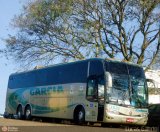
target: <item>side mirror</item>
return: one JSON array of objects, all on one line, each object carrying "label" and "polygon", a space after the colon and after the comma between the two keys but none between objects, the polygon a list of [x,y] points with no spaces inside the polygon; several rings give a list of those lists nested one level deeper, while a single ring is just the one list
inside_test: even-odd
[{"label": "side mirror", "polygon": [[112,86],[112,77],[110,73],[108,72],[106,72],[106,84],[107,88],[111,88]]}]

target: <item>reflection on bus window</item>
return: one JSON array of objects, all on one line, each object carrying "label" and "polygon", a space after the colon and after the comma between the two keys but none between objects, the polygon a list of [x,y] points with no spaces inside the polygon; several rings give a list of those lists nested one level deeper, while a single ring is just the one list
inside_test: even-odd
[{"label": "reflection on bus window", "polygon": [[128,88],[129,84],[129,80],[127,75],[112,74],[112,79],[113,85],[112,83],[112,88],[108,90],[108,93],[110,97],[109,98],[109,99],[111,102],[120,104],[129,105],[129,86]]},{"label": "reflection on bus window", "polygon": [[95,79],[92,79],[88,80],[88,85],[87,98],[90,99],[94,99],[95,97],[95,100],[97,95],[96,84],[96,80]]},{"label": "reflection on bus window", "polygon": [[132,102],[131,102],[133,106],[141,106],[141,105],[145,106],[146,104],[146,99],[147,101],[146,94],[145,96],[146,90],[144,88],[145,83],[143,82],[145,82],[144,79],[141,79],[133,77],[131,79],[132,92],[131,99],[132,97]]},{"label": "reflection on bus window", "polygon": [[103,77],[99,77],[97,81],[98,81],[98,97],[99,101],[101,104],[104,103],[104,91],[105,85],[104,87],[105,82],[104,81],[104,77],[102,76]]}]

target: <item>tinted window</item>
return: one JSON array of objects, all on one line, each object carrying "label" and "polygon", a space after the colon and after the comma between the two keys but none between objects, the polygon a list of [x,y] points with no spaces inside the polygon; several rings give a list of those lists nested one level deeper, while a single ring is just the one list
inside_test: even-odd
[{"label": "tinted window", "polygon": [[9,81],[8,88],[23,88],[37,86],[49,85],[53,85],[69,83],[82,83],[87,81],[87,76],[88,62],[86,61],[82,62],[80,62],[67,64],[51,67],[45,68],[47,69],[41,69],[29,72],[13,75],[10,76]]},{"label": "tinted window", "polygon": [[97,75],[98,76],[103,74],[104,72],[103,65],[102,61],[98,60],[92,60],[94,61],[90,61],[90,68],[89,72],[90,76],[95,75]]},{"label": "tinted window", "polygon": [[128,65],[128,67],[130,75],[134,76],[138,78],[144,78],[145,77],[144,73],[143,68],[131,65]]},{"label": "tinted window", "polygon": [[121,74],[125,74],[127,75],[129,71],[129,73],[132,77],[133,76],[140,78],[144,78],[145,77],[144,73],[143,68],[136,66],[123,63],[115,62],[106,62],[106,66],[105,64],[106,68],[106,71],[109,71],[111,73]]},{"label": "tinted window", "polygon": [[80,63],[76,63],[66,64],[64,67],[63,65],[48,69],[47,74],[48,85],[49,84],[55,84],[72,83],[76,82],[78,83],[82,82],[86,82],[87,78],[87,74],[88,64],[87,62],[78,62]]},{"label": "tinted window", "polygon": [[[47,79],[47,69],[43,69],[45,70],[40,70],[35,72],[36,80],[35,85],[37,86],[41,86],[42,84],[46,84],[48,80]],[[33,86],[33,83],[30,84]]]},{"label": "tinted window", "polygon": [[106,65],[107,69],[105,69],[111,73],[122,74],[128,74],[126,64],[125,63],[111,62],[106,62]]},{"label": "tinted window", "polygon": [[32,86],[36,84],[36,79],[35,70],[34,72],[30,72],[21,74],[13,75],[10,76],[9,81],[8,87],[11,88],[17,88],[28,87]]},{"label": "tinted window", "polygon": [[48,68],[46,72],[47,76],[47,83],[46,81],[45,85],[49,84],[48,85],[54,84],[58,84],[59,82],[60,75],[59,74],[61,69],[60,66],[55,66],[57,67],[52,67]]}]

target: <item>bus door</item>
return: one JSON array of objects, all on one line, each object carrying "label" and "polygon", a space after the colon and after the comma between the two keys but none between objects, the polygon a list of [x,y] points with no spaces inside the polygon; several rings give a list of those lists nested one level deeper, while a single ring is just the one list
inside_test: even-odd
[{"label": "bus door", "polygon": [[87,93],[86,95],[88,102],[86,109],[86,120],[89,121],[103,121],[104,109],[104,80],[102,76],[91,76],[88,78],[87,85]]},{"label": "bus door", "polygon": [[86,110],[85,119],[86,121],[90,121],[95,122],[97,121],[98,111],[98,103],[97,94],[98,96],[97,91],[97,81],[96,76],[90,76],[87,81],[87,87],[86,96],[87,102],[85,110]]}]

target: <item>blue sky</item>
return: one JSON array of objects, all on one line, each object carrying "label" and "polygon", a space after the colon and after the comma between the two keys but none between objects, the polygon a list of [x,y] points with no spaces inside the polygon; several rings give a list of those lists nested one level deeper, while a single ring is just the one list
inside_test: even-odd
[{"label": "blue sky", "polygon": [[[5,45],[5,44],[3,40],[4,39],[9,35],[7,34],[13,34],[14,30],[12,26],[10,25],[12,18],[13,20],[14,15],[19,14],[21,12],[22,6],[26,0],[0,0],[0,34],[0,49],[3,49]],[[12,63],[14,62],[10,60],[8,60],[2,55],[0,55],[0,113],[4,113],[5,105],[6,92],[7,88],[8,78],[11,73],[16,72],[16,64]]]}]

